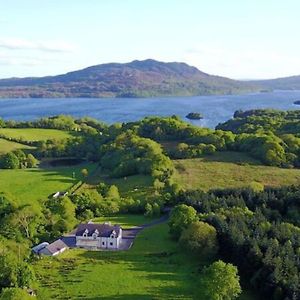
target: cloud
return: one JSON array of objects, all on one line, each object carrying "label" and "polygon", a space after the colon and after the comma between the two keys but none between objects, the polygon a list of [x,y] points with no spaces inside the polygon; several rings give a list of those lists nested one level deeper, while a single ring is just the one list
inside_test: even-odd
[{"label": "cloud", "polygon": [[70,52],[74,51],[76,47],[72,44],[68,43],[64,41],[53,40],[51,41],[38,41],[36,42],[24,39],[20,39],[12,38],[10,39],[0,39],[0,48],[2,48],[10,50],[36,50],[48,52]]}]

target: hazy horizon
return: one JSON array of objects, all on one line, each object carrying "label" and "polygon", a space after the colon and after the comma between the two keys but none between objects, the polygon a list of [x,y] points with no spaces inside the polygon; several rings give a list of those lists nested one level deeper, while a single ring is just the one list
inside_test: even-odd
[{"label": "hazy horizon", "polygon": [[125,63],[136,59],[141,60],[150,58],[166,62],[174,61],[187,63],[209,74],[244,80],[267,79],[300,75],[300,41],[296,38],[300,24],[298,14],[300,3],[294,0],[280,1],[263,1],[214,0],[204,3],[194,0],[186,2],[181,0],[149,1],[125,0],[98,1],[92,0],[85,2],[78,0],[69,1],[49,0],[42,1],[30,0],[25,2],[18,0],[12,0],[3,4],[0,14],[0,78],[23,77],[35,77],[57,75],[99,64],[115,62]]}]

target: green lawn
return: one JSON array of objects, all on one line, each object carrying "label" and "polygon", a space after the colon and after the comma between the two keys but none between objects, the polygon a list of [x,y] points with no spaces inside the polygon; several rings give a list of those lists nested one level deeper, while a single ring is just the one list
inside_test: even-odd
[{"label": "green lawn", "polygon": [[53,139],[60,140],[72,137],[71,133],[66,131],[51,129],[29,128],[0,128],[0,135],[10,138],[18,139],[26,141],[38,141],[49,140]]},{"label": "green lawn", "polygon": [[69,250],[56,258],[44,258],[33,266],[37,273],[41,287],[38,291],[39,299],[126,299],[130,300],[135,299],[141,300],[146,299],[193,299],[193,294],[197,288],[195,277],[197,267],[189,256],[179,253],[176,244],[169,239],[167,225],[163,224],[145,230],[137,239],[132,249],[128,251],[116,252],[93,252],[81,250]]},{"label": "green lawn", "polygon": [[[15,197],[19,203],[25,204],[26,203],[33,203],[39,199],[47,198],[52,193],[61,190],[65,190],[81,179],[80,169],[87,168],[91,171],[95,169],[96,165],[94,164],[82,164],[71,167],[65,167],[46,169],[34,169],[0,170],[0,192],[5,192]],[[73,178],[73,172],[75,172],[75,178]]]},{"label": "green lawn", "polygon": [[0,138],[0,155],[13,151],[17,149],[27,150],[28,149],[34,149],[34,147],[32,147],[22,144],[10,141],[5,140]]},{"label": "green lawn", "polygon": [[261,165],[259,162],[247,156],[246,154],[234,152],[221,152],[214,155],[196,159],[174,160],[176,169],[175,180],[183,185],[185,188],[192,189],[198,188],[206,191],[211,189],[218,188],[244,187],[249,185],[252,182],[259,182],[266,186],[276,186],[296,184],[300,183],[300,169],[286,169]]},{"label": "green lawn", "polygon": [[[34,268],[39,282],[38,299],[87,299],[91,300],[102,299],[134,300],[167,299],[200,299],[197,296],[199,269],[207,262],[182,252],[175,241],[170,240],[168,232],[168,225],[164,223],[144,230],[137,238],[132,248],[128,251],[113,252],[103,251],[87,251],[79,249],[68,250],[59,256],[53,258],[45,257],[34,264]],[[142,223],[146,220],[143,216],[124,215],[106,219],[114,222],[133,226]],[[239,300],[251,300],[256,299],[248,293]]]},{"label": "green lawn", "polygon": [[130,228],[134,226],[137,226],[149,223],[149,222],[153,221],[153,219],[140,214],[141,215],[133,214],[127,214],[125,215],[121,215],[106,217],[99,217],[94,219],[94,222],[101,223],[108,221],[112,223],[113,224],[118,224],[122,226],[122,228]]}]

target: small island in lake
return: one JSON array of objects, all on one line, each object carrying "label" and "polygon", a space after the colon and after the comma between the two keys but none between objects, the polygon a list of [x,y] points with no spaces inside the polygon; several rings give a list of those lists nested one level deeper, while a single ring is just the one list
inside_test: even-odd
[{"label": "small island in lake", "polygon": [[193,112],[189,113],[187,116],[186,114],[186,118],[194,120],[198,120],[203,119],[203,118],[202,114]]},{"label": "small island in lake", "polygon": [[296,105],[300,105],[300,100],[296,100],[298,101],[294,101],[295,106]]}]

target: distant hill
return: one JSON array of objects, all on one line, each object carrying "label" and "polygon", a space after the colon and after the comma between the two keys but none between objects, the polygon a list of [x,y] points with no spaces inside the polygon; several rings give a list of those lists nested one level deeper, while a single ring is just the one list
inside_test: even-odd
[{"label": "distant hill", "polygon": [[266,80],[252,81],[253,84],[259,85],[266,88],[267,89],[272,90],[276,89],[283,90],[300,90],[300,76],[290,76],[292,77],[287,77],[275,79]]},{"label": "distant hill", "polygon": [[149,59],[142,61],[135,60],[129,63],[115,63],[103,64],[90,67],[77,71],[71,72],[61,75],[36,78],[18,78],[4,79],[0,80],[0,97],[29,97],[33,98],[46,97],[126,97],[145,97],[168,96],[188,96],[222,94],[234,94],[258,91],[262,88],[255,83],[239,81],[217,76],[210,75],[200,71],[196,68],[184,63],[173,62],[167,63]]}]

